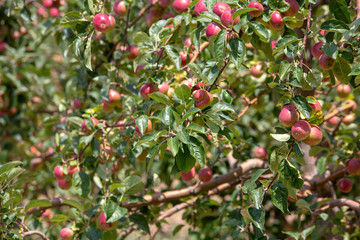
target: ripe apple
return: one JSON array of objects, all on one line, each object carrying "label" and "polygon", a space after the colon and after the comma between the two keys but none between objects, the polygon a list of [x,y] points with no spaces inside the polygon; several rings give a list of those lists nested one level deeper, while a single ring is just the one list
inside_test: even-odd
[{"label": "ripe apple", "polygon": [[335,63],[335,59],[332,58],[325,54],[322,54],[319,59],[319,64],[320,68],[324,70],[328,70],[332,69]]},{"label": "ripe apple", "polygon": [[283,106],[281,111],[279,115],[279,120],[282,124],[282,125],[286,127],[290,127],[296,122],[299,120],[299,114],[294,104],[292,103]]},{"label": "ripe apple", "polygon": [[139,56],[140,55],[140,51],[137,47],[137,45],[130,45],[128,48],[129,55],[128,58],[129,60],[133,60]]},{"label": "ripe apple", "polygon": [[200,181],[204,182],[204,183],[208,182],[212,179],[213,173],[211,169],[207,167],[200,169],[199,172],[199,177]]},{"label": "ripe apple", "polygon": [[127,11],[126,6],[124,1],[115,1],[115,3],[113,5],[113,11],[116,16],[120,17],[125,16]]},{"label": "ripe apple", "polygon": [[58,8],[54,7],[50,8],[49,12],[51,17],[54,17],[55,18],[59,16],[60,12]]},{"label": "ripe apple", "polygon": [[348,174],[353,175],[360,175],[360,160],[358,159],[353,158],[353,159],[348,160],[347,164],[346,165],[346,169],[348,173]]},{"label": "ripe apple", "polygon": [[96,30],[100,32],[106,32],[111,26],[110,20],[108,15],[104,13],[97,13],[93,19],[93,25]]},{"label": "ripe apple", "polygon": [[65,179],[66,175],[65,177],[63,170],[63,166],[59,166],[61,165],[57,166],[54,169],[54,175],[57,180],[61,180]]},{"label": "ripe apple", "polygon": [[256,78],[260,78],[261,77],[263,73],[261,69],[263,67],[259,64],[252,66],[250,72],[251,75]]},{"label": "ripe apple", "polygon": [[301,121],[298,121],[292,126],[291,131],[292,136],[297,140],[304,140],[309,136],[311,131],[311,127],[309,123],[308,122],[304,120],[299,120]]},{"label": "ripe apple", "polygon": [[[148,120],[148,124],[146,130],[145,128],[144,134],[148,133],[152,131],[152,124],[151,120]],[[142,136],[141,132],[140,131],[138,126],[136,124],[135,129],[136,133],[140,136]]]},{"label": "ripe apple", "polygon": [[109,102],[112,106],[116,106],[121,107],[121,96],[119,92],[113,89],[110,89],[109,92]]},{"label": "ripe apple", "polygon": [[50,209],[46,209],[42,214],[41,217],[44,219],[52,219],[52,215]]},{"label": "ripe apple", "polygon": [[68,168],[68,174],[70,178],[72,178],[74,173],[78,171],[80,171],[80,167],[76,166],[73,166],[69,165]]},{"label": "ripe apple", "polygon": [[160,0],[158,4],[159,4],[159,6],[163,7],[161,8],[166,8],[171,4],[171,0]]},{"label": "ripe apple", "polygon": [[[85,135],[89,135],[91,134],[91,130],[88,129],[86,125],[86,121],[85,119],[82,123],[81,127],[82,131]],[[97,125],[98,125],[99,121],[95,118],[93,117],[89,118],[91,119],[94,127]]]},{"label": "ripe apple", "polygon": [[146,25],[149,27],[152,27],[150,26],[154,23],[155,19],[154,20],[151,14],[147,14],[145,18]]},{"label": "ripe apple", "polygon": [[206,34],[207,38],[210,38],[212,36],[217,36],[217,34],[221,31],[221,27],[220,24],[216,23],[217,22],[213,22],[209,24],[206,29]]},{"label": "ripe apple", "polygon": [[189,48],[190,47],[192,42],[191,43],[191,38],[186,38],[184,42],[184,45]]},{"label": "ripe apple", "polygon": [[311,107],[314,113],[315,112],[321,111],[322,108],[320,103],[316,100],[317,101],[313,104],[314,103],[309,103],[309,104]]},{"label": "ripe apple", "polygon": [[267,150],[263,147],[257,147],[254,151],[253,153],[255,158],[257,158],[265,160],[267,159]]},{"label": "ripe apple", "polygon": [[147,99],[151,98],[148,95],[154,92],[157,92],[158,90],[158,89],[154,84],[150,83],[146,83],[142,85],[140,89],[140,94],[143,98]]},{"label": "ripe apple", "polygon": [[189,7],[191,0],[174,0],[173,5],[173,9],[174,9],[176,13],[180,14],[186,11]]},{"label": "ripe apple", "polygon": [[352,114],[347,114],[349,115],[345,115],[343,119],[343,123],[346,125],[350,125],[355,119],[355,116]]},{"label": "ripe apple", "polygon": [[107,223],[106,218],[104,214],[104,212],[101,212],[99,216],[98,222],[101,228],[105,230],[109,230],[114,228],[115,227],[117,223],[115,222],[111,223]]},{"label": "ripe apple", "polygon": [[180,52],[179,55],[180,55],[181,63],[182,66],[186,65],[187,59],[187,54],[183,52]]},{"label": "ripe apple", "polygon": [[203,89],[198,89],[194,94],[195,103],[195,107],[202,109],[206,108],[206,107],[210,106],[213,99],[213,98],[212,94]]},{"label": "ripe apple", "polygon": [[335,116],[331,117],[331,118],[327,120],[327,124],[330,126],[336,126],[340,121],[340,117],[336,116]]},{"label": "ripe apple", "polygon": [[71,189],[72,183],[71,181],[63,180],[58,180],[58,184],[59,188],[63,189],[64,190],[68,190],[70,187]]},{"label": "ripe apple", "polygon": [[231,9],[230,6],[226,3],[222,2],[218,2],[214,4],[213,8],[213,12],[220,17],[221,17],[221,16],[224,12],[229,11],[230,13]]},{"label": "ripe apple", "polygon": [[45,9],[41,7],[40,6],[37,10],[37,14],[42,17],[45,18],[49,17],[48,16],[48,15]]},{"label": "ripe apple", "polygon": [[169,88],[169,86],[165,80],[164,82],[159,85],[158,86],[159,92],[164,93],[162,94],[166,94],[168,92]]},{"label": "ripe apple", "polygon": [[75,100],[74,98],[73,104],[73,108],[76,110],[81,108],[82,106],[81,100],[77,98]]},{"label": "ripe apple", "polygon": [[293,17],[294,16],[295,16],[299,9],[299,5],[297,1],[295,0],[285,0],[285,2],[289,5],[290,5],[289,9],[285,12],[284,11],[284,15]]},{"label": "ripe apple", "polygon": [[255,1],[251,1],[248,5],[248,8],[256,8],[259,10],[254,10],[249,12],[250,17],[257,17],[261,15],[263,13],[264,9],[263,5],[259,2]]},{"label": "ripe apple", "polygon": [[323,137],[323,135],[319,127],[315,125],[311,124],[310,123],[311,129],[309,136],[304,140],[302,141],[306,144],[312,146],[314,146],[320,143]]},{"label": "ripe apple", "polygon": [[204,5],[204,0],[200,0],[195,6],[194,11],[197,16],[200,16],[201,13],[209,10],[207,9],[205,3]]},{"label": "ripe apple", "polygon": [[325,54],[324,53],[322,49],[323,43],[324,42],[319,42],[315,44],[314,44],[311,49],[311,52],[314,57],[318,59],[320,59],[321,55]]},{"label": "ripe apple", "polygon": [[344,84],[339,84],[336,89],[337,90],[337,94],[340,98],[344,98],[348,97],[351,91],[351,89],[350,85]]},{"label": "ripe apple", "polygon": [[280,13],[281,12],[275,11],[271,14],[270,19],[270,23],[274,30],[279,30],[283,28],[285,24],[285,23],[282,19],[282,17]]},{"label": "ripe apple", "polygon": [[[235,22],[233,23],[234,25],[239,23],[240,21],[240,16],[237,16],[233,21]],[[236,11],[236,9],[232,9],[231,11],[232,15],[233,16]]]},{"label": "ripe apple", "polygon": [[71,240],[73,237],[73,231],[69,228],[63,228],[60,232],[60,236],[62,240]]},{"label": "ripe apple", "polygon": [[51,8],[53,5],[53,1],[51,0],[44,0],[42,5],[46,8]]},{"label": "ripe apple", "polygon": [[193,167],[189,172],[185,173],[181,172],[181,178],[185,181],[189,181],[194,178],[195,174],[195,167]]},{"label": "ripe apple", "polygon": [[102,106],[103,104],[102,109],[102,111],[105,113],[109,113],[113,111],[114,107],[114,106],[109,103],[111,102],[109,102],[104,99],[102,99],[101,102]]},{"label": "ripe apple", "polygon": [[110,27],[105,31],[108,32],[113,31],[115,28],[116,24],[116,20],[110,13],[108,16],[110,23]]},{"label": "ripe apple", "polygon": [[220,19],[221,19],[221,23],[226,27],[228,27],[234,24],[233,15],[231,12],[232,11],[226,11],[224,12],[223,12]]},{"label": "ripe apple", "polygon": [[351,191],[353,186],[353,185],[352,181],[348,178],[343,178],[339,180],[337,184],[338,189],[342,192],[347,193]]}]

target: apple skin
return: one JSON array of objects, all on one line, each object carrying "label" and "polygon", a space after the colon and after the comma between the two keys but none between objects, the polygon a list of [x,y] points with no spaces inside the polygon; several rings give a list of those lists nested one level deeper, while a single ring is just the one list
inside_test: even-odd
[{"label": "apple skin", "polygon": [[304,120],[299,120],[301,121],[298,121],[292,126],[291,131],[292,136],[297,140],[304,140],[309,136],[311,131],[311,127],[309,123],[308,122]]},{"label": "apple skin", "polygon": [[128,50],[129,54],[128,58],[129,60],[133,60],[137,58],[140,54],[140,50],[137,47],[137,45],[130,45],[127,50]]},{"label": "apple skin", "polygon": [[250,70],[250,74],[254,77],[256,78],[260,78],[261,77],[263,73],[261,69],[263,67],[259,64],[252,66]]},{"label": "apple skin", "polygon": [[186,11],[189,7],[191,0],[174,0],[173,5],[173,9],[174,9],[176,13],[180,14]]},{"label": "apple skin", "polygon": [[166,8],[171,4],[171,0],[160,0],[159,2],[159,6],[163,7],[161,8]]},{"label": "apple skin", "polygon": [[116,225],[117,223],[115,222],[111,223],[107,223],[106,220],[106,216],[105,218],[104,212],[101,212],[98,219],[98,222],[100,226],[103,230],[109,230],[113,229]]},{"label": "apple skin", "polygon": [[319,59],[319,64],[320,68],[324,70],[328,70],[332,69],[335,63],[335,59],[334,59],[330,57],[325,54],[322,54]]},{"label": "apple skin", "polygon": [[230,13],[231,9],[230,6],[226,3],[222,2],[218,2],[214,4],[213,8],[213,12],[220,17],[221,17],[221,16],[224,12],[229,11]]},{"label": "apple skin", "polygon": [[50,209],[46,209],[42,214],[41,217],[44,219],[52,219],[52,215]]},{"label": "apple skin", "polygon": [[148,95],[154,92],[157,92],[158,90],[158,89],[154,84],[150,83],[146,83],[142,85],[140,89],[140,94],[143,98],[147,99],[151,98]]},{"label": "apple skin", "polygon": [[73,231],[69,228],[63,228],[60,232],[60,236],[62,240],[71,240],[73,237]]},{"label": "apple skin", "polygon": [[184,181],[188,181],[192,180],[195,176],[195,167],[193,167],[189,172],[185,173],[181,172],[181,177]]},{"label": "apple skin", "polygon": [[68,168],[68,175],[71,179],[72,178],[74,173],[80,171],[80,167],[76,166],[73,166],[69,165]]},{"label": "apple skin", "polygon": [[346,165],[346,171],[347,171],[349,175],[360,175],[360,160],[358,159],[353,158],[353,159],[348,160],[347,164]]},{"label": "apple skin", "polygon": [[125,16],[127,11],[126,6],[124,1],[115,1],[115,3],[113,5],[113,11],[116,16],[119,17]]},{"label": "apple skin", "polygon": [[206,29],[206,35],[208,39],[212,36],[217,36],[217,35],[221,30],[221,25],[215,22],[213,22],[209,24]]},{"label": "apple skin", "polygon": [[347,114],[349,115],[345,115],[342,122],[346,125],[350,125],[355,119],[355,116],[352,114]]},{"label": "apple skin", "polygon": [[59,166],[61,165],[57,166],[54,168],[54,172],[53,172],[55,177],[57,180],[61,180],[65,179],[66,175],[64,175],[63,168],[63,166]]},{"label": "apple skin", "polygon": [[187,54],[183,52],[180,52],[179,55],[180,55],[181,63],[182,66],[186,65],[187,59]]},{"label": "apple skin", "polygon": [[186,38],[184,42],[184,45],[189,48],[190,47],[192,42],[191,43],[191,38]]},{"label": "apple skin", "polygon": [[223,12],[220,19],[221,19],[221,23],[226,27],[228,27],[234,24],[233,15],[230,11],[227,11]]},{"label": "apple skin", "polygon": [[293,104],[288,104],[283,106],[281,111],[279,115],[279,120],[282,124],[282,125],[286,127],[290,127],[299,120],[299,114],[294,104],[292,103]]},{"label": "apple skin", "polygon": [[167,96],[171,99],[172,99],[172,95],[174,92],[174,88],[173,87],[169,87],[169,90],[167,92]]},{"label": "apple skin", "polygon": [[63,189],[64,190],[68,190],[70,187],[71,189],[72,183],[71,181],[63,180],[58,180],[58,184],[59,188]]},{"label": "apple skin", "polygon": [[169,88],[169,86],[167,82],[165,81],[159,85],[158,86],[159,92],[164,93],[162,94],[166,94],[168,92]]},{"label": "apple skin", "polygon": [[200,0],[195,6],[194,11],[197,16],[201,16],[199,15],[203,12],[205,12],[209,10],[207,9],[205,3],[204,5],[204,0]]},{"label": "apple skin", "polygon": [[51,8],[53,5],[53,1],[51,0],[44,0],[42,4],[45,8]]},{"label": "apple skin", "polygon": [[105,31],[108,32],[113,31],[115,28],[116,24],[116,20],[110,13],[108,16],[110,23],[110,27]]},{"label": "apple skin", "polygon": [[284,15],[293,17],[294,16],[295,16],[299,9],[299,5],[297,1],[295,0],[285,0],[285,2],[289,5],[290,5],[289,9],[285,12],[284,11]]},{"label": "apple skin", "polygon": [[248,5],[248,8],[256,8],[259,10],[250,11],[249,13],[250,17],[257,17],[261,15],[263,13],[264,9],[263,5],[259,2],[255,1],[251,1]]},{"label": "apple skin", "polygon": [[[151,120],[148,120],[148,124],[146,130],[145,128],[144,134],[146,134],[152,131],[153,127],[152,129],[152,124]],[[136,124],[135,129],[136,132],[139,136],[143,136],[142,135],[140,131],[138,126]]]},{"label": "apple skin", "polygon": [[73,108],[76,110],[81,108],[82,106],[81,100],[77,98],[75,100],[74,98],[73,104]]},{"label": "apple skin", "polygon": [[320,103],[316,100],[316,102],[314,104],[310,103],[309,104],[311,107],[314,113],[315,112],[321,111],[322,108]]},{"label": "apple skin", "polygon": [[52,7],[51,9],[50,7],[49,14],[50,12],[50,16],[55,18],[59,16],[60,12],[58,8]]},{"label": "apple skin", "polygon": [[275,11],[271,14],[270,19],[270,23],[274,30],[279,30],[283,28],[285,24],[285,23],[282,19],[282,17],[280,13],[281,12]]},{"label": "apple skin", "polygon": [[100,32],[106,32],[111,26],[110,20],[108,15],[104,13],[97,13],[93,19],[93,25],[96,30]]},{"label": "apple skin", "polygon": [[318,145],[321,141],[323,137],[323,135],[319,127],[315,125],[311,124],[310,123],[311,129],[309,136],[304,140],[302,141],[306,144],[312,146]]},{"label": "apple skin", "polygon": [[337,94],[340,98],[344,98],[348,97],[351,91],[351,89],[350,85],[344,84],[339,84],[336,89],[337,90]]},{"label": "apple skin", "polygon": [[[233,20],[234,22],[233,23],[234,25],[239,23],[240,21],[240,16],[238,16]],[[236,9],[232,9],[231,12],[233,16],[236,11]]]},{"label": "apple skin", "polygon": [[253,154],[255,158],[257,158],[265,160],[267,159],[267,150],[263,147],[258,147],[254,150]]},{"label": "apple skin", "polygon": [[322,49],[323,44],[324,46],[323,42],[319,42],[315,44],[314,44],[311,49],[311,52],[314,57],[318,59],[320,59],[321,55],[325,54],[324,53]]},{"label": "apple skin", "polygon": [[340,121],[340,117],[336,116],[335,116],[331,117],[331,118],[327,120],[327,124],[330,126],[336,126]]},{"label": "apple skin", "polygon": [[207,167],[200,169],[198,174],[199,176],[200,181],[204,182],[204,183],[208,182],[212,179],[213,173],[211,169]]},{"label": "apple skin", "polygon": [[102,98],[101,103],[103,106],[102,105],[102,110],[104,113],[108,113],[112,112],[114,107],[112,107],[114,106],[109,103],[111,102],[109,102],[104,99],[103,100]]},{"label": "apple skin", "polygon": [[[85,119],[82,123],[81,127],[82,131],[85,135],[89,135],[91,134],[91,130],[88,129],[86,125],[86,121]],[[95,118],[93,117],[89,118],[91,119],[94,127],[97,125],[98,125],[99,121]]]},{"label": "apple skin", "polygon": [[194,94],[195,103],[195,107],[202,109],[206,108],[206,107],[210,106],[213,99],[213,98],[212,94],[203,89],[198,89]]},{"label": "apple skin", "polygon": [[109,102],[111,105],[121,107],[121,96],[119,92],[113,89],[110,89],[109,92]]},{"label": "apple skin", "polygon": [[345,193],[349,193],[352,189],[353,185],[352,181],[348,178],[343,178],[339,180],[337,184],[337,188],[342,192]]}]

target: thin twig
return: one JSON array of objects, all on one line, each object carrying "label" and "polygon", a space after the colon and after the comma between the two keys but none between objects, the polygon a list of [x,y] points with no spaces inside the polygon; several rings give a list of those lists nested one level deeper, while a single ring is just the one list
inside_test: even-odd
[{"label": "thin twig", "polygon": [[38,231],[32,230],[34,231],[28,231],[23,233],[22,236],[25,237],[33,235],[37,235],[39,236],[44,240],[49,240],[46,236],[46,235],[39,231]]},{"label": "thin twig", "polygon": [[222,67],[219,72],[218,76],[217,77],[211,86],[209,86],[208,91],[209,93],[213,87],[217,82],[217,80],[218,80],[225,69],[230,60],[230,57],[228,57],[225,61],[224,65]]},{"label": "thin twig", "polygon": [[307,18],[307,24],[306,29],[303,40],[304,49],[302,51],[300,58],[300,67],[304,66],[303,65],[303,61],[304,55],[306,48],[306,42],[308,33],[310,28],[311,16],[311,4],[309,4],[309,10]]},{"label": "thin twig", "polygon": [[145,13],[152,7],[156,4],[157,4],[159,0],[153,0],[153,2],[140,10],[136,18],[130,23],[128,27],[131,28]]},{"label": "thin twig", "polygon": [[159,57],[157,61],[157,69],[159,64],[159,63],[163,55],[164,49],[164,48],[170,41],[173,37],[175,33],[181,25],[180,23],[175,29],[174,31],[169,37],[164,44],[165,45],[161,48]]}]

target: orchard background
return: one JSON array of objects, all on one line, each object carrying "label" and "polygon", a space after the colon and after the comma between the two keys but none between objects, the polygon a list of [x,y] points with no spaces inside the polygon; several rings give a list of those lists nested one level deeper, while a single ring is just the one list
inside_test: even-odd
[{"label": "orchard background", "polygon": [[360,1],[348,0],[315,1],[311,0],[226,1],[206,0],[169,0],[83,1],[47,0],[41,1],[0,1],[0,239],[302,239],[360,239],[360,151],[359,130],[360,70],[359,55],[360,33]]}]

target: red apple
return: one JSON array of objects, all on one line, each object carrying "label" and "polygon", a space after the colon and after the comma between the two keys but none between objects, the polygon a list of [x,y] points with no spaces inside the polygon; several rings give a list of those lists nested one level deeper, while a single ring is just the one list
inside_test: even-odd
[{"label": "red apple", "polygon": [[234,24],[233,15],[231,12],[232,11],[227,11],[223,12],[220,19],[222,24],[226,27],[228,27]]},{"label": "red apple", "polygon": [[111,23],[108,15],[104,13],[97,13],[93,19],[93,25],[96,30],[100,32],[105,32],[111,27]]},{"label": "red apple", "polygon": [[332,69],[335,63],[335,59],[332,58],[325,54],[322,54],[319,59],[319,64],[320,68],[324,70],[328,70]]},{"label": "red apple", "polygon": [[139,56],[140,55],[140,51],[137,47],[137,45],[130,45],[128,48],[129,55],[128,58],[129,60],[133,60]]},{"label": "red apple", "polygon": [[286,127],[290,127],[296,122],[299,120],[299,114],[294,104],[292,103],[293,104],[284,105],[279,115],[279,120],[282,124],[282,125]]},{"label": "red apple", "polygon": [[294,16],[295,16],[299,9],[299,5],[297,1],[295,0],[285,0],[285,2],[289,5],[290,5],[289,9],[285,12],[284,11],[284,15],[293,17]]},{"label": "red apple", "polygon": [[72,183],[71,181],[63,180],[58,180],[58,184],[59,188],[63,189],[64,190],[68,190],[70,187],[71,189]]},{"label": "red apple", "polygon": [[42,5],[46,8],[51,8],[53,5],[53,0],[44,0]]},{"label": "red apple", "polygon": [[188,39],[185,39],[184,43],[186,47],[187,45],[188,49],[191,45],[191,38],[186,38]]},{"label": "red apple", "polygon": [[182,66],[186,65],[187,59],[187,54],[183,52],[180,52],[179,55],[180,55],[181,63]]},{"label": "red apple", "polygon": [[81,100],[77,98],[75,100],[74,98],[73,104],[73,108],[76,110],[81,108],[82,106]]},{"label": "red apple", "polygon": [[351,191],[353,186],[353,185],[352,181],[348,178],[343,178],[339,180],[337,184],[338,189],[342,192],[347,193]]},{"label": "red apple", "polygon": [[195,174],[195,167],[193,167],[189,172],[185,173],[181,172],[181,178],[185,181],[189,181],[194,178]]},{"label": "red apple", "polygon": [[51,9],[50,7],[49,14],[50,12],[50,16],[55,18],[59,16],[60,12],[58,8],[52,7]]},{"label": "red apple", "polygon": [[80,171],[80,167],[76,166],[73,166],[69,165],[68,168],[68,175],[71,179],[72,178],[74,173]]},{"label": "red apple", "polygon": [[340,98],[344,98],[348,97],[351,91],[351,89],[350,85],[344,84],[339,84],[336,89],[337,90],[337,94]]},{"label": "red apple", "polygon": [[314,113],[315,112],[321,111],[322,108],[320,103],[316,100],[317,101],[313,104],[314,103],[309,103],[309,104],[311,107]]},{"label": "red apple", "polygon": [[105,230],[109,230],[115,227],[116,226],[116,222],[111,223],[107,223],[106,218],[104,214],[104,212],[101,212],[99,216],[99,217],[98,221],[101,228]]},{"label": "red apple", "polygon": [[48,15],[45,9],[41,7],[40,6],[37,10],[37,14],[42,17],[45,18],[49,17],[48,16]]},{"label": "red apple", "polygon": [[46,209],[42,214],[41,217],[44,219],[52,219],[53,216],[52,215],[50,209]]},{"label": "red apple", "polygon": [[267,159],[267,152],[265,148],[263,147],[257,147],[254,151],[253,153],[255,158],[257,158],[265,160]]},{"label": "red apple", "polygon": [[150,83],[146,83],[142,85],[140,89],[140,94],[143,98],[147,99],[151,98],[148,95],[154,92],[157,92],[158,90],[158,89],[154,84]]},{"label": "red apple", "polygon": [[73,237],[73,231],[69,228],[63,228],[60,233],[60,236],[62,240],[71,240]]},{"label": "red apple", "polygon": [[199,170],[199,177],[200,181],[204,182],[204,183],[208,182],[212,179],[213,173],[211,169],[207,167],[204,168]]},{"label": "red apple", "polygon": [[206,34],[207,38],[210,38],[212,36],[217,36],[217,34],[221,31],[221,27],[220,24],[216,23],[217,22],[213,22],[209,24],[206,29]]},{"label": "red apple", "polygon": [[61,180],[65,179],[66,175],[65,177],[63,170],[63,166],[59,166],[61,165],[57,166],[54,169],[54,175],[57,180]]},{"label": "red apple", "polygon": [[230,13],[231,9],[230,6],[226,3],[222,2],[218,2],[214,4],[213,8],[213,12],[219,16],[220,18],[221,16],[224,12],[229,11]]},{"label": "red apple", "polygon": [[105,113],[111,113],[113,111],[114,107],[111,103],[110,105],[110,102],[105,100],[106,99],[102,99],[101,102],[102,106],[103,104],[102,109],[102,111]]},{"label": "red apple", "polygon": [[[152,131],[152,124],[151,120],[148,120],[148,124],[146,130],[145,128],[144,134],[146,134]],[[136,132],[139,136],[143,136],[142,135],[140,131],[138,126],[136,124],[135,129]]]},{"label": "red apple", "polygon": [[183,13],[183,12],[187,11],[187,10],[189,7],[191,0],[174,0],[173,5],[173,9],[179,14]]},{"label": "red apple", "polygon": [[[85,135],[90,135],[91,133],[91,131],[87,128],[85,119],[82,123],[81,128],[83,133],[85,133]],[[98,125],[99,121],[95,118],[93,117],[89,118],[91,119],[94,127]]]},{"label": "red apple", "polygon": [[323,137],[323,135],[319,127],[315,125],[311,124],[310,123],[311,129],[309,136],[305,139],[302,141],[306,144],[312,146],[314,146],[320,143]]},{"label": "red apple", "polygon": [[202,109],[206,108],[206,107],[210,106],[213,99],[213,98],[212,94],[203,89],[198,89],[194,94],[195,103],[195,107]]},{"label": "red apple", "polygon": [[331,117],[331,118],[327,120],[328,125],[331,126],[336,126],[340,121],[340,117],[336,116],[335,116]]},{"label": "red apple", "polygon": [[279,30],[283,28],[285,24],[285,23],[282,19],[282,17],[280,13],[281,12],[275,11],[271,14],[270,19],[270,23],[274,30]]},{"label": "red apple", "polygon": [[126,6],[124,1],[115,1],[115,3],[113,5],[113,11],[115,15],[119,17],[124,16],[125,16],[127,11]]},{"label": "red apple", "polygon": [[110,22],[110,26],[106,31],[106,32],[110,32],[110,31],[114,30],[114,29],[116,25],[116,20],[110,13],[108,16]]},{"label": "red apple", "polygon": [[168,92],[169,88],[169,86],[165,80],[164,82],[159,85],[158,86],[159,92],[164,93],[162,94],[166,94]]},{"label": "red apple", "polygon": [[201,16],[199,15],[203,12],[205,12],[209,10],[207,9],[205,3],[204,5],[204,0],[200,0],[195,6],[194,11],[197,16]]},{"label": "red apple", "polygon": [[121,96],[119,92],[113,89],[110,89],[109,92],[109,102],[111,105],[115,105],[117,106],[121,105]]},{"label": "red apple", "polygon": [[325,54],[324,53],[322,49],[323,43],[324,42],[319,42],[315,44],[314,44],[311,49],[311,52],[314,57],[318,59],[320,59],[321,55]]},{"label": "red apple", "polygon": [[163,7],[161,8],[166,8],[171,4],[171,0],[160,0],[158,4],[159,4],[159,6]]},{"label": "red apple", "polygon": [[263,67],[259,64],[252,66],[250,72],[251,75],[256,78],[260,78],[261,77],[263,73],[261,69]]},{"label": "red apple", "polygon": [[251,1],[248,5],[248,8],[257,8],[257,10],[250,11],[249,14],[252,17],[257,17],[259,16],[263,13],[264,9],[263,5],[259,2],[255,1]]},{"label": "red apple", "polygon": [[309,136],[311,131],[311,127],[309,123],[308,122],[304,120],[299,120],[301,121],[298,121],[292,126],[291,131],[292,136],[297,140],[304,140]]},{"label": "red apple", "polygon": [[346,169],[348,173],[348,174],[353,175],[360,175],[360,160],[358,159],[353,158],[353,159],[348,160],[347,164],[346,165]]}]

